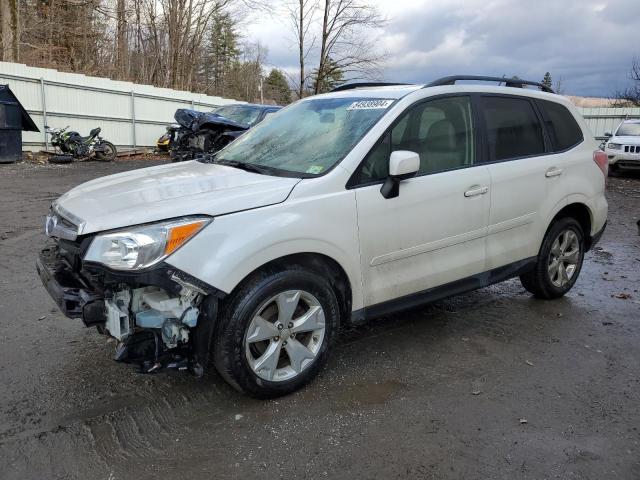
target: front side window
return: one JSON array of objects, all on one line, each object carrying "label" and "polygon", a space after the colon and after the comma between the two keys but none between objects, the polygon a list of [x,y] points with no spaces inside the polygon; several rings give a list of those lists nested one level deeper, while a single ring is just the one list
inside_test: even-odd
[{"label": "front side window", "polygon": [[315,98],[298,102],[280,111],[267,122],[262,122],[219,152],[213,162],[242,164],[265,169],[276,175],[281,173],[301,177],[311,177],[321,175],[343,159],[372,127],[388,110],[397,100],[391,99],[342,97],[338,98]]},{"label": "front side window", "polygon": [[472,120],[471,105],[469,97],[460,96],[435,99],[420,103],[408,109],[397,121],[391,131],[386,133],[365,159],[354,176],[352,183],[365,184],[382,180],[388,176],[388,168],[389,158],[392,151],[406,150],[418,153],[420,157],[420,166],[419,175],[430,174],[471,166],[474,160],[474,134]]},{"label": "front side window", "polygon": [[554,152],[558,152],[570,149],[583,141],[583,135],[581,129],[573,116],[565,106],[555,102],[544,100],[535,100],[542,114],[546,128],[550,138]]},{"label": "front side window", "polygon": [[480,99],[482,115],[485,124],[489,153],[488,161],[499,161],[519,158],[543,154],[545,149],[541,125],[529,99],[494,96],[487,96]]}]

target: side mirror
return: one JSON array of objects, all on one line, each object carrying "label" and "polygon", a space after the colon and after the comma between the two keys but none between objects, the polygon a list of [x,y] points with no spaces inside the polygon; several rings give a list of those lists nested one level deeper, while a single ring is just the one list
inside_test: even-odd
[{"label": "side mirror", "polygon": [[399,196],[399,185],[400,181],[413,177],[418,172],[420,165],[420,159],[419,154],[411,151],[395,151],[391,153],[389,161],[389,175],[382,186],[380,191],[383,197],[387,199]]},{"label": "side mirror", "polygon": [[605,137],[609,138],[613,136],[611,132],[605,132],[604,135]]}]

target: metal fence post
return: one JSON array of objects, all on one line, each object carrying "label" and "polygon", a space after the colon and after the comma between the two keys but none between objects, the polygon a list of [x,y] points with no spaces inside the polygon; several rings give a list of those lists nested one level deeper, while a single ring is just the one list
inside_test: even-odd
[{"label": "metal fence post", "polygon": [[131,94],[131,109],[132,131],[132,136],[133,148],[135,149],[137,145],[136,140],[136,126],[135,105],[135,93],[132,89]]},{"label": "metal fence post", "polygon": [[[43,118],[43,124],[46,128],[47,124],[47,112],[46,105],[45,84],[45,80],[41,76],[40,80],[41,92],[41,102]],[[45,127],[43,130],[45,150],[48,150],[48,141],[46,129]]]}]

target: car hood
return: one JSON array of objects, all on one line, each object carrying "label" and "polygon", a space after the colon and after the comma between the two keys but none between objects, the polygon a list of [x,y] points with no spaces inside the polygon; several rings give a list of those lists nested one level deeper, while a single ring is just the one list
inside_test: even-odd
[{"label": "car hood", "polygon": [[608,139],[607,143],[615,143],[625,145],[640,145],[640,136],[613,136]]},{"label": "car hood", "polygon": [[196,131],[206,126],[207,128],[216,129],[245,130],[249,129],[249,125],[239,123],[218,114],[211,112],[200,112],[189,109],[177,109],[174,115],[175,120],[182,126],[193,131]]},{"label": "car hood", "polygon": [[79,235],[189,215],[199,214],[212,216],[221,215],[283,202],[300,179],[270,176],[253,173],[227,166],[190,161],[140,169],[99,178],[77,186],[57,199],[53,207],[63,216],[77,225]]}]

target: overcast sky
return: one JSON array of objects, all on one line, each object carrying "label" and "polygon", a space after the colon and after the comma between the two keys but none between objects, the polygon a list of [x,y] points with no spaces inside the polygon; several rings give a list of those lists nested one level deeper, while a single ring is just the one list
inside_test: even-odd
[{"label": "overcast sky", "polygon": [[[513,75],[539,81],[548,70],[555,81],[561,76],[565,93],[588,96],[610,96],[629,82],[628,73],[634,56],[640,58],[640,0],[369,0],[377,6],[389,22],[376,34],[378,47],[388,55],[382,69],[384,80],[422,83],[449,74]],[[269,48],[267,63],[291,72],[296,71],[297,55],[295,41],[286,22],[284,14],[280,12],[269,18],[265,16],[248,27],[247,38],[259,40]]]}]

